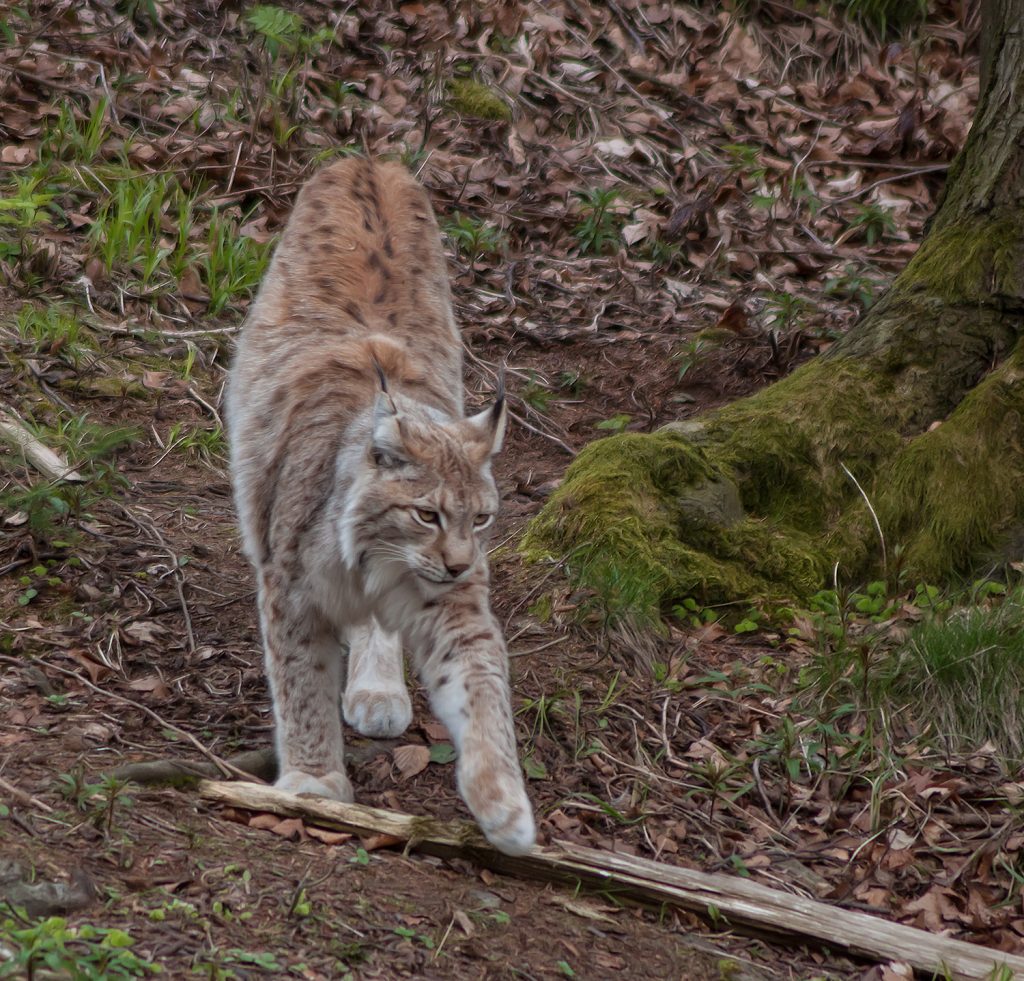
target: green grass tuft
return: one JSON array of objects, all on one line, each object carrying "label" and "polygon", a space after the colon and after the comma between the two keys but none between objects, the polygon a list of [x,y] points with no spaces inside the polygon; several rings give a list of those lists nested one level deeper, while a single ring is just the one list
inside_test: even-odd
[{"label": "green grass tuft", "polygon": [[902,33],[919,25],[925,20],[928,12],[928,0],[831,0],[832,6],[838,9],[848,19],[857,21],[880,36]]},{"label": "green grass tuft", "polygon": [[1024,760],[1024,587],[1017,587],[999,605],[962,607],[944,618],[930,617],[916,626],[904,646],[896,652],[885,666],[889,701],[906,707],[910,717],[931,722],[931,734],[947,752],[974,752],[989,742],[1014,767]]}]

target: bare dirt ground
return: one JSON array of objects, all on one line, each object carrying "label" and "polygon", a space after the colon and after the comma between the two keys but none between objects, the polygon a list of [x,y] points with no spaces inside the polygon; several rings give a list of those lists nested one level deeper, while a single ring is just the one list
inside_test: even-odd
[{"label": "bare dirt ground", "polygon": [[[779,628],[747,633],[675,622],[664,636],[642,636],[610,624],[551,567],[523,567],[515,541],[580,446],[611,431],[649,429],[753,391],[829,345],[912,253],[977,99],[975,40],[971,10],[944,3],[911,42],[871,43],[860,30],[770,3],[749,23],[707,8],[658,3],[314,4],[278,9],[206,2],[69,3],[58,0],[0,11],[0,404],[81,469],[82,482],[48,482],[17,452],[0,456],[0,855],[31,881],[64,883],[62,896],[39,911],[129,933],[135,954],[175,976],[424,977],[859,977],[869,970],[816,950],[738,937],[725,924],[493,875],[461,862],[410,856],[274,818],[212,811],[190,789],[121,787],[103,776],[128,760],[202,758],[192,740],[220,757],[269,744],[271,733],[251,578],[235,534],[219,409],[229,350],[270,243],[303,179],[337,150],[399,156],[421,175],[446,230],[473,400],[486,399],[497,363],[508,362],[516,421],[498,470],[504,505],[493,567],[495,605],[509,636],[519,733],[543,840],[559,838],[740,876],[1008,949],[1020,948],[1019,839],[997,790],[1006,776],[984,759],[954,770],[908,745],[901,769],[817,766],[823,738],[794,704],[792,684],[814,645]],[[353,741],[358,800],[386,808],[464,818],[440,731],[419,700],[413,728],[392,745]],[[17,976],[15,931],[25,925],[12,914],[0,938],[0,976]],[[418,773],[395,762],[397,747],[441,747]]]}]

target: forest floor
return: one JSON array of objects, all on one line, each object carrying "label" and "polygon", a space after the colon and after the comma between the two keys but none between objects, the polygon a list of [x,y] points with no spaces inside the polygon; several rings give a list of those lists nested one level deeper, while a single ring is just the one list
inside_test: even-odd
[{"label": "forest floor", "polygon": [[[488,399],[498,363],[507,362],[515,422],[496,470],[504,502],[493,566],[495,606],[509,637],[519,738],[543,842],[557,838],[741,877],[1006,950],[1024,949],[1022,834],[1012,821],[1022,788],[989,748],[964,757],[938,753],[908,718],[898,745],[823,683],[835,628],[856,634],[859,624],[796,610],[786,623],[760,609],[685,610],[659,634],[607,622],[590,598],[569,589],[558,566],[524,567],[515,543],[580,446],[609,432],[640,431],[720,405],[784,375],[846,330],[913,253],[977,101],[976,23],[948,2],[904,42],[872,43],[861,29],[769,3],[748,23],[703,7],[644,1],[465,4],[368,2],[251,7],[200,0],[112,3],[45,0],[0,11],[0,423],[16,418],[77,469],[72,479],[48,480],[18,452],[0,452],[0,895],[35,903],[35,918],[0,912],[0,977],[48,963],[57,976],[133,977],[158,964],[168,976],[717,978],[902,977],[901,968],[857,964],[815,949],[737,935],[727,923],[491,874],[462,861],[425,858],[264,815],[225,815],[185,788],[124,786],[104,775],[130,760],[201,759],[191,739],[221,757],[269,745],[271,730],[251,576],[236,535],[219,408],[232,341],[296,190],[321,163],[344,151],[404,159],[429,189],[447,241],[472,405]],[[415,723],[399,741],[352,741],[357,800],[380,807],[464,819],[443,732],[418,696]],[[919,615],[910,598],[885,620],[894,634]]]}]

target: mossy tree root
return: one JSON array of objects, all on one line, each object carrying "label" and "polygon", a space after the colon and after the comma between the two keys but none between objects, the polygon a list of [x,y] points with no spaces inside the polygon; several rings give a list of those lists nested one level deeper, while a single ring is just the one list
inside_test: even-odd
[{"label": "mossy tree root", "polygon": [[[626,434],[594,442],[582,452],[525,537],[522,548],[528,558],[564,558],[575,582],[597,591],[608,610],[651,617],[689,596],[705,602],[805,597],[824,584],[836,564],[847,581],[892,572],[896,556],[906,573],[936,582],[967,573],[1002,554],[1024,524],[1024,451],[1020,419],[1024,403],[1024,356],[1017,341],[1019,318],[999,295],[968,304],[950,303],[922,284],[920,270],[908,266],[906,286],[898,281],[885,300],[829,353],[776,384],[694,422],[675,423],[652,435]],[[885,568],[883,548],[865,496],[881,525],[891,567]]]},{"label": "mossy tree root", "polygon": [[988,0],[982,41],[983,81],[979,105],[967,143],[953,164],[930,234],[888,292],[856,326],[824,355],[775,385],[703,418],[648,435],[628,434],[599,441],[582,452],[523,540],[526,556],[564,558],[573,578],[598,592],[611,610],[652,615],[691,595],[704,601],[803,596],[819,587],[836,563],[848,581],[884,570],[876,518],[891,557],[912,574],[936,583],[1020,551],[1024,521],[1024,359],[1020,339],[1024,329],[1024,46],[1017,0]]}]

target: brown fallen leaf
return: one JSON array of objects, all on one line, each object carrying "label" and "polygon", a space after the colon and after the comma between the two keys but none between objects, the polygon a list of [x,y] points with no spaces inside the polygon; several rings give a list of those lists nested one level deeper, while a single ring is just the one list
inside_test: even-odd
[{"label": "brown fallen leaf", "polygon": [[350,840],[353,836],[352,834],[332,831],[312,825],[305,828],[307,835],[328,845],[337,845],[342,844]]},{"label": "brown fallen leaf", "polygon": [[306,831],[301,818],[282,818],[276,815],[267,813],[254,815],[249,821],[249,827],[261,830],[267,830],[286,839],[300,840],[306,838]]},{"label": "brown fallen leaf", "polygon": [[128,687],[135,691],[142,692],[147,692],[153,695],[157,698],[164,699],[170,696],[171,690],[160,676],[155,674],[149,675],[130,681]]},{"label": "brown fallen leaf", "polygon": [[35,148],[25,145],[6,145],[0,151],[0,162],[21,166],[34,162],[36,158],[36,152]]},{"label": "brown fallen leaf", "polygon": [[446,726],[442,723],[433,721],[423,723],[421,727],[426,736],[433,742],[451,742],[452,737]]},{"label": "brown fallen leaf", "polygon": [[383,848],[387,848],[399,844],[404,844],[403,840],[392,835],[384,834],[377,834],[361,839],[361,846],[368,852],[374,851]]},{"label": "brown fallen leaf", "polygon": [[393,755],[395,765],[398,769],[402,779],[407,780],[421,772],[426,768],[430,761],[430,751],[428,747],[417,745],[405,745],[394,748]]}]

